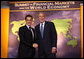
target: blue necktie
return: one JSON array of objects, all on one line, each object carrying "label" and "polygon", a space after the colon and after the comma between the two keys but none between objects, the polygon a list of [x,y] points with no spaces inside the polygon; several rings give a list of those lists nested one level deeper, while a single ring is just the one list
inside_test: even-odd
[{"label": "blue necktie", "polygon": [[43,39],[43,22],[41,25],[41,35]]}]

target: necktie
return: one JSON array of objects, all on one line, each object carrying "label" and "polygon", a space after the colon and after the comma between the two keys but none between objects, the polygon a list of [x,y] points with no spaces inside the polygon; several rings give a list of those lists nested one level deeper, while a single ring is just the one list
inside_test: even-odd
[{"label": "necktie", "polygon": [[34,37],[34,35],[33,31],[31,27],[29,27],[29,29],[32,33],[33,39]]},{"label": "necktie", "polygon": [[43,39],[43,22],[41,25],[41,35]]},{"label": "necktie", "polygon": [[31,32],[31,27],[29,25],[29,29]]}]

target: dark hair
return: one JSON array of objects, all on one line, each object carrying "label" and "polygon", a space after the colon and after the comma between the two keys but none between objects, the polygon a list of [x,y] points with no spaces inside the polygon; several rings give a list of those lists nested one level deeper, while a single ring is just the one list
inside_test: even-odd
[{"label": "dark hair", "polygon": [[31,17],[33,20],[33,16],[31,15],[26,15],[25,17],[25,21],[27,17]]}]

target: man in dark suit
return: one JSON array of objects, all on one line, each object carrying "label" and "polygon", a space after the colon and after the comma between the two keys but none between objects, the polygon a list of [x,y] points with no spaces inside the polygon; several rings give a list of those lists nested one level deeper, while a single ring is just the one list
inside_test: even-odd
[{"label": "man in dark suit", "polygon": [[39,12],[38,18],[40,22],[35,28],[37,40],[38,46],[38,52],[39,58],[56,58],[57,46],[57,33],[55,27],[53,23],[48,21],[45,21],[45,15],[42,11],[40,14]]},{"label": "man in dark suit", "polygon": [[19,28],[19,35],[20,39],[18,53],[18,57],[21,58],[33,58],[35,53],[35,48],[39,47],[38,46],[35,42],[35,30],[31,27],[33,18],[31,15],[27,15],[25,18],[26,24],[25,26]]}]

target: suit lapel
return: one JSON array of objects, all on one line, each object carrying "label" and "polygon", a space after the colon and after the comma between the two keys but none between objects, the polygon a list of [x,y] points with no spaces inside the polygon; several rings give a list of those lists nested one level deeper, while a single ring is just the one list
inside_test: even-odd
[{"label": "suit lapel", "polygon": [[26,30],[31,32],[26,25],[25,26]]},{"label": "suit lapel", "polygon": [[[31,36],[32,34],[32,33],[25,24],[25,27],[26,33],[30,34],[31,32]],[[34,29],[32,28],[33,33],[35,35]],[[34,38],[32,37],[33,39],[34,42]]]},{"label": "suit lapel", "polygon": [[25,24],[25,28],[28,30],[29,30],[26,25]]},{"label": "suit lapel", "polygon": [[38,30],[41,35],[40,30],[40,23],[38,26]]},{"label": "suit lapel", "polygon": [[38,28],[39,36],[42,38],[40,30],[40,25],[39,23]]},{"label": "suit lapel", "polygon": [[45,21],[44,29],[43,33],[43,37],[44,37],[46,32],[46,28],[47,24],[46,23],[48,22]]}]

